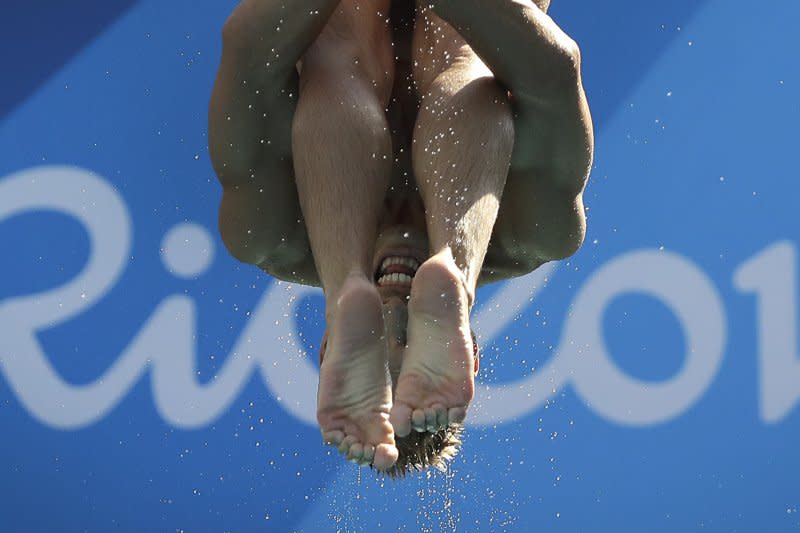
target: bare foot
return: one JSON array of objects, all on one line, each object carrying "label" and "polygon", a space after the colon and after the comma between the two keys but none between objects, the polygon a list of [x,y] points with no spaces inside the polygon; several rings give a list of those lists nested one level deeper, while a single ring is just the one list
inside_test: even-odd
[{"label": "bare foot", "polygon": [[431,258],[421,266],[414,278],[409,306],[408,344],[396,389],[390,420],[398,437],[407,436],[413,429],[419,432],[440,430],[451,424],[464,422],[467,408],[474,395],[474,356],[469,321],[468,297],[461,274],[448,250]]},{"label": "bare foot", "polygon": [[365,278],[349,277],[342,288],[334,312],[334,318],[326,351],[320,370],[317,417],[326,443],[337,447],[348,460],[363,465],[373,464],[379,470],[389,469],[397,460],[398,454],[389,417],[391,405],[391,385],[386,368],[386,349],[381,300],[376,288]]}]

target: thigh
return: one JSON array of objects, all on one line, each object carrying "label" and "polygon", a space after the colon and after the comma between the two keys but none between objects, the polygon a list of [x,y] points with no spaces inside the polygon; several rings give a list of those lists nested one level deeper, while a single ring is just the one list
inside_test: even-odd
[{"label": "thigh", "polygon": [[566,193],[544,172],[536,175],[516,173],[512,171],[508,177],[483,268],[484,282],[525,275],[547,262],[564,259],[574,254],[583,242],[586,230],[586,218],[581,194]]},{"label": "thigh", "polygon": [[423,0],[417,0],[416,16],[413,40],[413,75],[416,87],[421,97],[425,95],[436,78],[447,69],[458,68],[464,73],[464,85],[479,77],[492,76],[491,72],[466,41],[452,26],[434,13]]},{"label": "thigh", "polygon": [[342,0],[317,38],[304,55],[298,67],[301,77],[301,95],[304,86],[310,83],[327,83],[337,78],[345,80],[359,78],[375,90],[376,95],[385,107],[388,103],[391,93],[395,70],[394,65],[391,28],[388,17],[390,0]]},{"label": "thigh", "polygon": [[[539,173],[525,172],[509,172],[501,203],[482,271],[481,283],[524,275],[546,262],[567,257],[574,253],[584,239],[586,222],[581,195],[565,194],[551,176],[544,171]],[[447,74],[447,92],[459,91],[478,78],[494,77],[490,69],[478,56],[463,37],[450,25],[432,12],[422,0],[418,0],[414,39],[415,81],[422,98],[432,95],[441,84],[433,84],[443,73]],[[549,4],[548,0],[517,0],[546,10]]]},{"label": "thigh", "polygon": [[[298,65],[299,75],[281,85],[276,85],[271,78],[263,79],[246,69],[252,67],[251,54],[241,52],[240,35],[224,52],[209,115],[212,158],[224,189],[219,214],[219,225],[224,243],[233,256],[244,262],[255,264],[274,276],[291,281],[319,285],[294,179],[291,131],[296,99],[302,96],[302,83],[320,79],[316,74],[362,79],[379,92],[390,90],[393,72],[390,28],[383,13],[388,13],[389,0],[342,0]],[[241,19],[251,23],[254,15],[240,8]],[[257,4],[243,5],[245,9]]]}]

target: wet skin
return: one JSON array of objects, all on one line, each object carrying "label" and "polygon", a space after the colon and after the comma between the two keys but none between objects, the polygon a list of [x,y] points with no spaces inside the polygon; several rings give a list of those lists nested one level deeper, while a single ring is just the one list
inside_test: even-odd
[{"label": "wet skin", "polygon": [[[318,403],[320,409],[318,417],[325,442],[335,447],[352,462],[384,469],[390,467],[396,457],[394,435],[402,437],[413,431],[434,431],[464,420],[468,406],[474,394],[475,361],[469,321],[469,300],[463,278],[451,255],[443,253],[430,257],[425,229],[424,208],[413,196],[389,194],[375,250],[373,287],[356,278],[347,281],[338,305],[338,320],[332,325],[331,338],[347,339],[327,342],[323,355]],[[379,305],[383,316],[378,318]]]},{"label": "wet skin", "polygon": [[[410,144],[419,106],[414,54],[397,54],[393,93],[386,114],[391,129],[394,163],[375,245],[373,277],[355,276],[345,282],[337,300],[337,320],[330,322],[330,341],[321,367],[318,416],[324,437],[352,461],[387,469],[396,458],[394,436],[431,429],[462,420],[474,392],[474,369],[468,325],[473,287],[464,288],[463,277],[446,248],[433,256],[428,246],[424,206],[414,183]],[[530,0],[500,0],[496,10],[485,11],[478,0],[432,1],[431,5],[466,38],[492,70],[514,105],[515,150],[499,213],[477,284],[524,275],[547,261],[570,256],[582,242],[585,229],[582,195],[592,156],[591,121],[580,81],[580,59],[573,42]],[[220,230],[226,246],[236,258],[257,265],[279,279],[320,286],[294,184],[290,131],[298,91],[295,61],[319,29],[319,21],[289,18],[283,3],[244,0],[227,24],[223,58],[210,111],[210,146],[215,168],[225,191],[220,212]],[[273,27],[280,21],[289,40],[281,45],[282,61],[273,56],[260,28]],[[273,57],[270,77],[262,70],[251,70],[253,57]],[[396,43],[409,42],[409,33],[400,33]],[[258,139],[272,140],[266,150]]]}]

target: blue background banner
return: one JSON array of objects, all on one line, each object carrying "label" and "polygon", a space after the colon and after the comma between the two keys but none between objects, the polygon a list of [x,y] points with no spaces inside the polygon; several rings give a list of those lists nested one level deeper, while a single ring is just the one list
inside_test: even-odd
[{"label": "blue background banner", "polygon": [[483,349],[482,370],[463,451],[448,474],[424,474],[391,483],[345,463],[322,447],[314,419],[318,345],[324,326],[320,291],[279,282],[228,257],[215,230],[220,191],[207,154],[206,109],[220,53],[220,28],[235,2],[78,1],[4,5],[0,21],[4,78],[0,91],[0,395],[0,531],[441,531],[793,531],[799,528],[800,350],[797,340],[798,225],[795,213],[799,69],[791,50],[800,49],[800,3],[778,0],[765,7],[741,0],[679,0],[666,4],[623,0],[589,6],[555,0],[550,14],[583,47],[584,79],[596,126],[596,161],[587,195],[590,235],[578,255],[525,277],[480,290],[474,318]]}]

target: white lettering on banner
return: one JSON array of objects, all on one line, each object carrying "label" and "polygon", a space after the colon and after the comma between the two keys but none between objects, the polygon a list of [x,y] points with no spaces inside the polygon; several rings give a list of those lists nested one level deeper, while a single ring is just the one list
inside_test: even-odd
[{"label": "white lettering on banner", "polygon": [[[585,285],[573,302],[573,313],[567,320],[561,352],[571,362],[574,373],[573,382],[577,391],[592,408],[600,414],[618,423],[640,425],[659,423],[679,416],[700,398],[716,377],[722,360],[726,336],[726,324],[723,305],[715,288],[702,271],[687,260],[675,254],[656,251],[641,251],[622,256],[601,268]],[[671,379],[661,383],[644,382],[625,375],[615,366],[605,346],[602,323],[605,310],[615,297],[630,292],[644,293],[657,299],[669,307],[683,327],[687,351],[683,368]]]},{"label": "white lettering on banner", "polygon": [[[45,167],[26,171],[0,180],[0,221],[28,211],[55,210],[71,216],[81,222],[89,234],[92,252],[88,263],[80,274],[64,287],[46,293],[11,299],[0,304],[0,369],[21,402],[32,415],[47,425],[62,429],[79,428],[99,420],[118,404],[151,365],[155,404],[165,420],[176,426],[189,428],[206,426],[227,409],[249,379],[256,364],[260,364],[264,379],[288,411],[307,423],[313,423],[316,370],[293,341],[292,307],[298,292],[292,288],[284,294],[273,286],[262,299],[224,367],[210,384],[204,386],[197,384],[195,368],[196,305],[189,297],[171,296],[164,299],[124,352],[104,375],[93,383],[82,386],[67,384],[54,370],[36,337],[37,332],[67,320],[93,305],[109,292],[124,270],[131,245],[131,226],[127,208],[113,187],[89,172],[66,167]],[[168,267],[198,276],[203,270],[167,257]],[[274,349],[276,339],[284,341],[284,350]]]},{"label": "white lettering on banner", "polygon": [[[722,360],[726,331],[723,305],[710,280],[690,262],[674,254],[657,251],[640,251],[628,254],[607,264],[589,279],[573,301],[561,343],[549,364],[528,378],[514,383],[487,388],[479,387],[477,406],[469,421],[483,425],[516,419],[541,406],[569,382],[592,409],[609,420],[626,425],[647,425],[666,421],[680,415],[698,399],[715,378]],[[666,382],[655,383],[644,382],[624,375],[613,362],[605,347],[602,324],[605,310],[614,298],[632,292],[647,294],[668,305],[682,324],[687,340],[686,362],[678,375]]]},{"label": "white lettering on banner", "polygon": [[[133,233],[126,204],[111,185],[88,171],[67,167],[41,167],[0,179],[0,221],[28,211],[56,210],[73,217],[85,226],[91,242],[91,256],[81,273],[62,287],[43,293],[0,301],[0,370],[23,406],[41,422],[54,428],[75,429],[96,422],[108,414],[150,368],[155,405],[165,421],[180,428],[201,428],[225,413],[257,368],[269,390],[286,411],[304,423],[315,424],[316,367],[296,340],[296,304],[307,295],[320,293],[317,289],[274,282],[257,305],[224,365],[209,384],[199,384],[196,377],[197,304],[184,294],[165,297],[126,348],[99,380],[79,387],[66,382],[56,373],[36,336],[40,332],[64,322],[98,303],[117,283],[127,263]],[[480,386],[470,422],[479,426],[513,421],[534,411],[570,382],[593,410],[616,423],[638,426],[668,421],[689,409],[709,387],[719,370],[726,338],[724,307],[710,280],[691,261],[669,252],[637,251],[613,260],[589,278],[576,296],[558,349],[547,366],[517,383]],[[686,336],[687,353],[683,367],[672,379],[659,383],[645,383],[625,375],[615,366],[603,340],[602,319],[607,306],[616,296],[632,292],[646,293],[667,305],[679,320]],[[475,315],[475,325],[486,345],[521,313],[556,269],[550,264],[531,275],[508,282]],[[210,267],[213,242],[204,227],[182,223],[168,232],[163,241],[165,266],[180,277],[198,277]],[[771,391],[762,393],[778,404],[763,412],[765,420],[776,423],[798,399],[792,382],[773,378],[761,380]],[[764,280],[775,265],[757,258],[744,267],[738,278]],[[761,359],[772,369],[797,368],[794,359]],[[775,353],[795,353],[782,345]],[[758,287],[762,296],[767,293],[762,282]],[[764,297],[763,306],[777,305]]]},{"label": "white lettering on banner", "polygon": [[757,322],[760,381],[760,410],[762,419],[771,423],[780,422],[795,407],[800,399],[800,360],[797,335],[798,320],[797,299],[797,259],[795,246],[788,242],[780,242],[770,247],[741,266],[734,275],[734,283],[741,292],[755,293],[757,300]]}]

